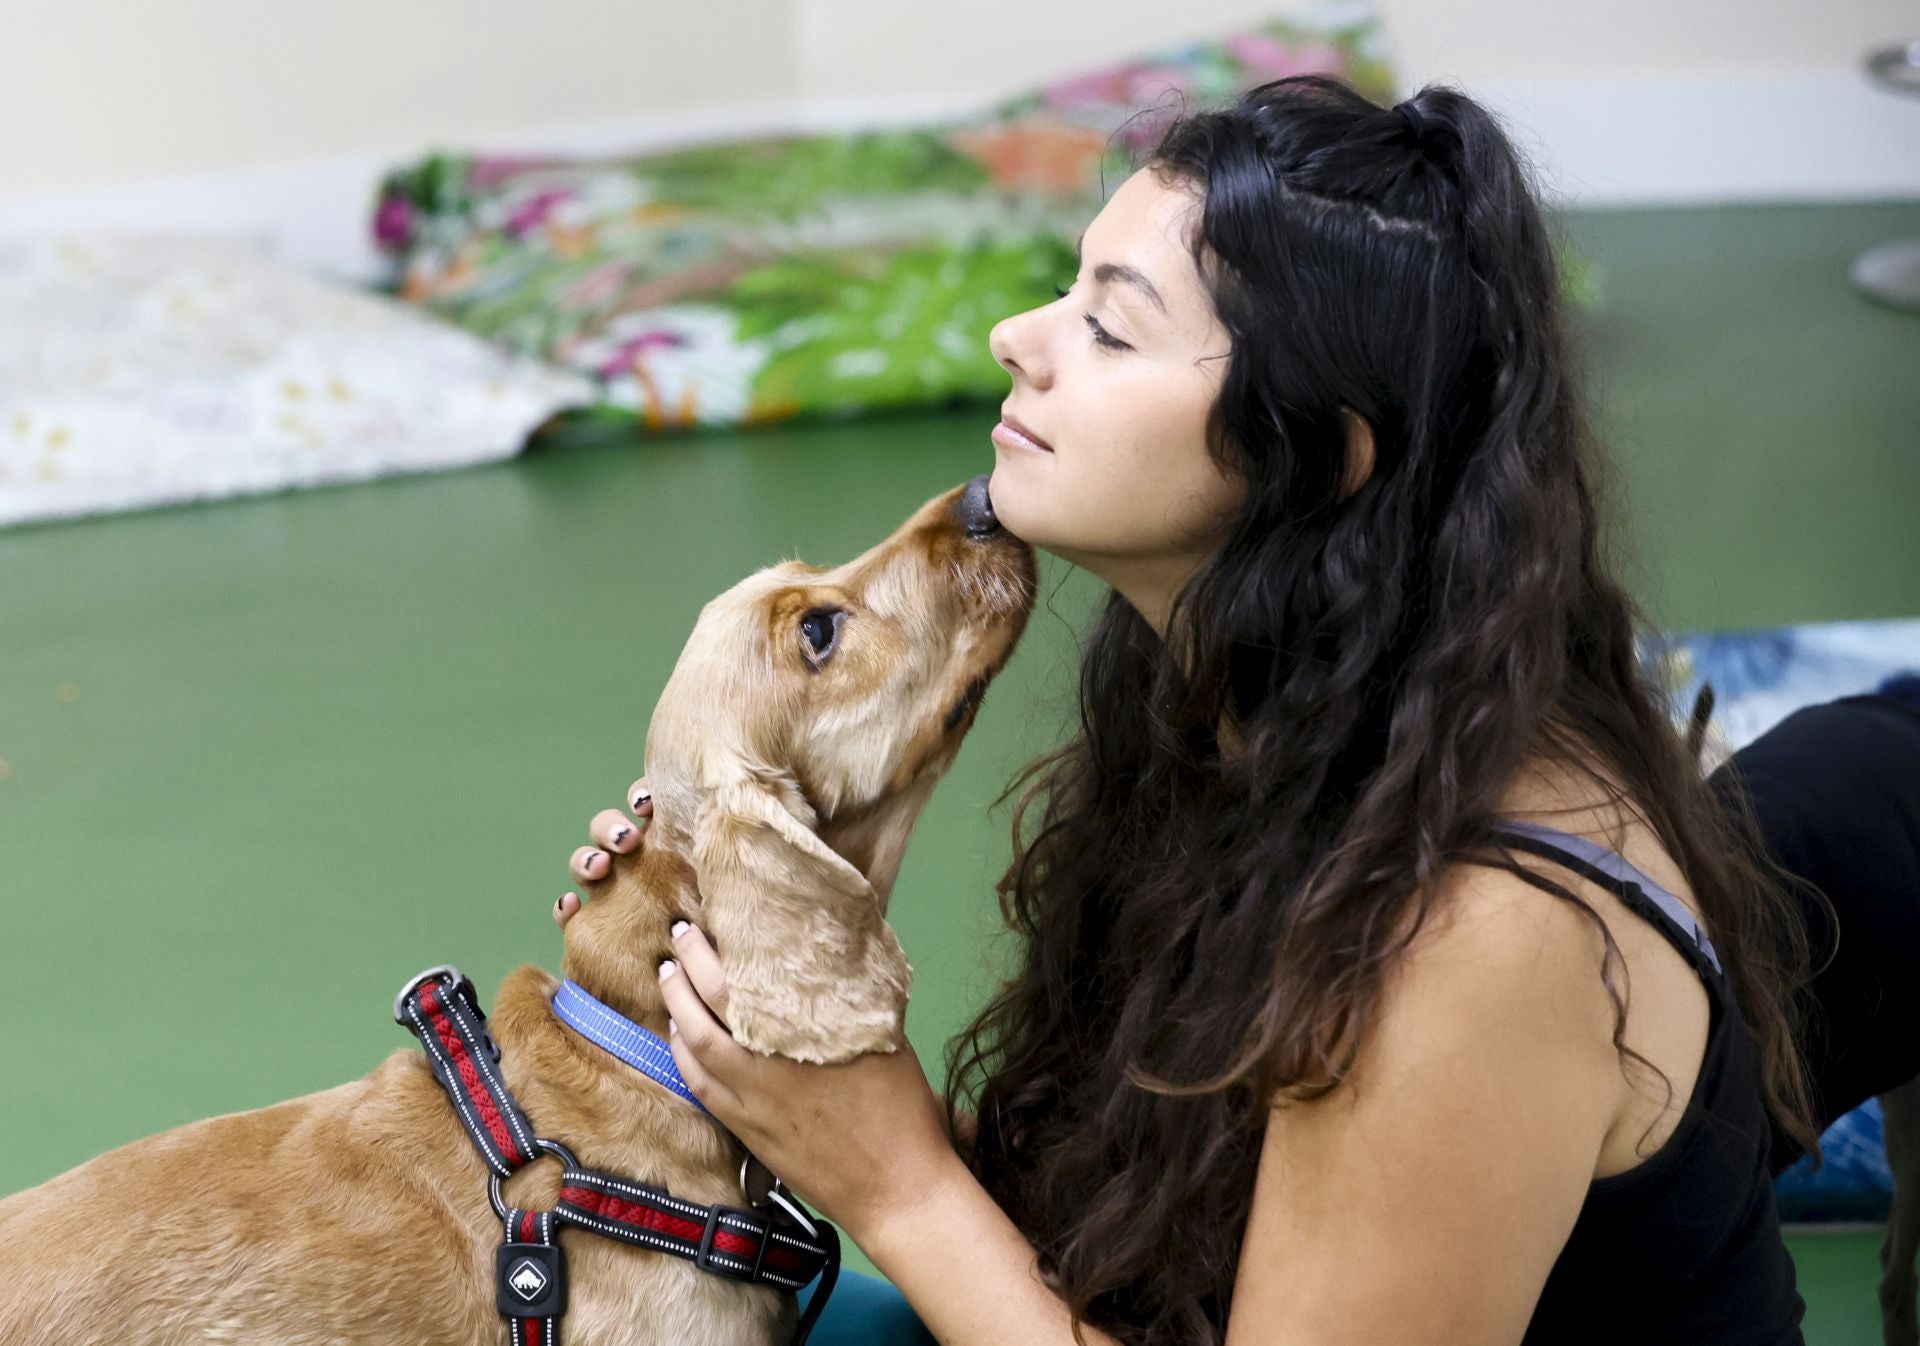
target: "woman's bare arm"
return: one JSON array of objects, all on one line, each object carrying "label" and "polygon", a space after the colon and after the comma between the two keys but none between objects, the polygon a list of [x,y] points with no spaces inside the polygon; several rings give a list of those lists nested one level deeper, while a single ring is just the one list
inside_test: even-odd
[{"label": "woman's bare arm", "polygon": [[1392,1342],[1410,1346],[1491,1346],[1521,1342],[1545,1281],[1581,1208],[1623,1086],[1607,997],[1596,975],[1600,938],[1574,909],[1499,871],[1463,869],[1443,886],[1442,913],[1389,974],[1380,1014],[1344,1082],[1322,1099],[1286,1104],[1269,1115],[1231,1310],[1227,1346],[1301,1342],[1332,1346]]}]

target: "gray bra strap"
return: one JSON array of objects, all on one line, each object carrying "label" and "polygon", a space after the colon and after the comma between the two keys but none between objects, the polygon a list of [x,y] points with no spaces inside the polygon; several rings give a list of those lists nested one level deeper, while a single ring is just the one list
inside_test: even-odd
[{"label": "gray bra strap", "polygon": [[1583,837],[1548,827],[1501,818],[1495,822],[1496,831],[1521,835],[1566,852],[1617,881],[1637,887],[1685,934],[1692,939],[1717,972],[1722,972],[1719,958],[1710,940],[1690,910],[1672,894],[1619,854]]}]

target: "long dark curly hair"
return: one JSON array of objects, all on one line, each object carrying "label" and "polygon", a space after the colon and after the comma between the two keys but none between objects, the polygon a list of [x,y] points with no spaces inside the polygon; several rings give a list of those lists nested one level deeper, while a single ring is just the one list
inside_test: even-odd
[{"label": "long dark curly hair", "polygon": [[[1435,900],[1435,878],[1456,862],[1513,864],[1488,838],[1494,808],[1524,762],[1542,754],[1570,764],[1647,820],[1686,875],[1721,953],[1762,1060],[1767,1104],[1778,1125],[1811,1150],[1817,1145],[1796,1038],[1808,945],[1789,898],[1748,856],[1740,821],[1715,804],[1637,655],[1638,613],[1610,572],[1598,518],[1601,459],[1583,402],[1554,245],[1523,161],[1490,112],[1455,88],[1430,84],[1413,98],[1422,133],[1337,78],[1288,77],[1171,123],[1145,166],[1202,197],[1192,255],[1233,346],[1207,432],[1214,461],[1246,483],[1244,506],[1172,605],[1163,639],[1119,593],[1109,595],[1083,650],[1078,735],[1024,767],[1012,783],[1014,860],[997,886],[1005,919],[1022,946],[1016,971],[948,1050],[948,1103],[977,1111],[972,1169],[1038,1249],[1042,1272],[1080,1319],[1131,1343],[1214,1342],[1223,1337],[1268,1107],[1336,1089],[1378,1009],[1383,978]],[[1377,442],[1372,478],[1350,494],[1343,406],[1366,418]],[[1621,953],[1593,907],[1563,888],[1606,937],[1600,975],[1615,1006],[1614,1044],[1625,1056]],[[1037,800],[1045,806],[1030,842],[1022,823]]]}]

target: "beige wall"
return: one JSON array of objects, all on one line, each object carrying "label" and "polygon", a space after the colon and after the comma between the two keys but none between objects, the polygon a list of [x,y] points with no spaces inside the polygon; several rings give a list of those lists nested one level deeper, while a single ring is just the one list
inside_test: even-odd
[{"label": "beige wall", "polygon": [[795,95],[792,0],[314,0],[0,0],[0,192],[70,186],[381,149],[413,152],[416,146],[501,132],[746,102],[786,103]]}]

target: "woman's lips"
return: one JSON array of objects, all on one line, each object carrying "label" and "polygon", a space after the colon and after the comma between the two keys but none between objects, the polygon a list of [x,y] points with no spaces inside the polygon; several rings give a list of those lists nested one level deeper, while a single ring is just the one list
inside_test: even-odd
[{"label": "woman's lips", "polygon": [[995,442],[1009,448],[1024,448],[1031,451],[1053,453],[1053,448],[1013,423],[1003,420],[990,433]]}]

